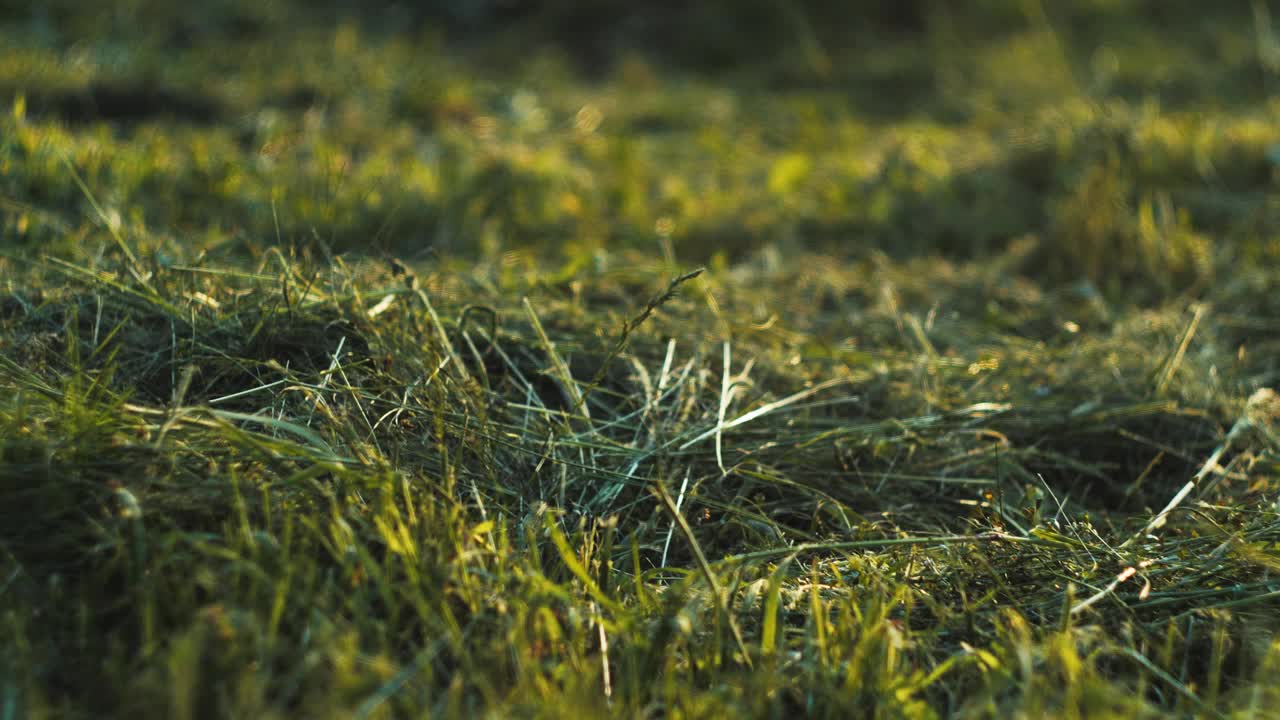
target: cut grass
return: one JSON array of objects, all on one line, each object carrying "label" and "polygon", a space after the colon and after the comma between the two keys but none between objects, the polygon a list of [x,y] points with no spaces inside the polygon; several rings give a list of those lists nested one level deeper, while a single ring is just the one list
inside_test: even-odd
[{"label": "cut grass", "polygon": [[[1176,30],[1149,29],[1143,2],[1027,16],[998,1],[950,26],[939,8],[909,7],[925,26],[847,53],[798,9],[782,51],[715,82],[697,69],[634,56],[591,74],[547,48],[515,71],[484,70],[516,38],[550,42],[565,6],[553,2],[484,43],[446,46],[379,29],[379,10],[329,26],[287,3],[260,10],[228,1],[205,9],[212,45],[164,46],[187,22],[160,11],[128,29],[146,2],[109,18],[73,6],[50,8],[54,36],[29,35],[0,75],[14,95],[0,127],[0,627],[0,716],[343,717],[453,716],[1260,717],[1280,706],[1280,539],[1277,351],[1276,127],[1256,85],[1274,82],[1259,54],[1189,73],[1169,111],[1155,102],[1164,68],[1128,63],[1136,48],[1191,34],[1173,63],[1259,36],[1255,15],[1209,14],[1200,34],[1175,7]],[[190,82],[222,110],[197,122],[163,103],[127,116],[57,100],[85,67],[95,83]],[[938,80],[911,113],[858,108],[887,68]],[[1036,79],[1008,61],[1045,50],[1063,66]],[[1110,51],[1084,45],[1096,22],[1134,42]],[[1001,30],[985,45],[966,47],[985,18]],[[37,21],[11,11],[6,38]]]}]

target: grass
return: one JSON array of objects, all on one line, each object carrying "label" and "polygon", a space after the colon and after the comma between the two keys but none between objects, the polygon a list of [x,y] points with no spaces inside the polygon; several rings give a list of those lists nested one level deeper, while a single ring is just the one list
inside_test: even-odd
[{"label": "grass", "polygon": [[0,389],[0,717],[766,716],[895,717],[1266,717],[1280,706],[1280,401],[1268,390],[1280,384],[1280,133],[1274,22],[1264,1],[1241,7],[1128,1],[1056,5],[989,0],[962,14],[928,2],[877,11],[756,3],[737,26],[727,3],[674,14],[609,2],[600,16],[564,2],[422,6],[213,2],[194,13],[140,0],[96,10],[75,2],[0,7]]}]

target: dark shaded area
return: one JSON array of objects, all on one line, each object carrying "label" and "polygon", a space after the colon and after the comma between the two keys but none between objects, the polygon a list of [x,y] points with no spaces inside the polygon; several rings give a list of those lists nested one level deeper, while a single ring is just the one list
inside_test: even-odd
[{"label": "dark shaded area", "polygon": [[34,86],[0,88],[0,97],[11,98],[19,94],[25,96],[28,109],[33,115],[52,115],[72,124],[103,122],[127,124],[157,119],[166,119],[198,125],[212,125],[226,120],[225,109],[220,101],[207,95],[170,88],[124,82],[96,82],[79,89],[53,89]]},{"label": "dark shaded area", "polygon": [[779,83],[829,84],[865,71],[856,58],[872,48],[896,43],[919,44],[923,53],[936,41],[989,42],[1009,33],[1047,24],[1066,39],[1104,39],[1117,25],[1137,21],[1156,29],[1197,23],[1206,27],[1220,21],[1253,22],[1247,5],[1208,5],[1191,1],[1125,0],[1107,3],[1028,3],[1017,0],[981,0],[959,7],[937,0],[907,0],[891,3],[832,3],[819,0],[716,0],[696,4],[665,0],[640,3],[627,0],[429,0],[425,2],[330,0],[320,5],[335,16],[357,19],[371,29],[387,31],[442,29],[454,44],[493,49],[501,37],[519,38],[516,53],[541,46],[554,46],[589,74],[606,72],[630,53],[685,70],[718,73],[781,63],[774,76]]},{"label": "dark shaded area", "polygon": [[[155,308],[108,303],[99,305],[99,299],[85,294],[58,308],[12,295],[0,297],[0,328],[13,342],[0,341],[0,351],[12,347],[23,366],[58,369],[66,364],[68,356],[83,358],[87,368],[104,374],[105,384],[133,401],[169,406],[185,372],[193,372],[182,401],[190,406],[255,388],[277,378],[282,369],[299,377],[318,377],[331,366],[334,351],[341,345],[344,364],[367,362],[372,348],[359,327],[332,312],[300,313],[279,298],[258,298],[265,304],[245,310],[243,316],[215,324],[205,317],[172,318]],[[248,397],[219,405],[220,409],[254,411],[260,398]],[[115,382],[118,367],[141,380]],[[95,336],[102,342],[101,348],[94,345]]]},{"label": "dark shaded area", "polygon": [[606,0],[427,0],[418,3],[401,0],[322,0],[312,3],[289,1],[253,5],[221,0],[192,9],[161,0],[133,0],[95,17],[76,1],[55,0],[34,6],[21,2],[0,2],[0,21],[29,27],[50,38],[67,40],[92,32],[109,34],[151,28],[164,46],[176,50],[256,38],[295,28],[300,20],[321,27],[352,19],[374,33],[396,34],[440,31],[455,46],[481,48],[496,58],[519,59],[532,50],[554,46],[590,75],[605,72],[630,53],[685,70],[718,73],[776,63],[810,70],[800,76],[784,69],[778,81],[831,81],[862,72],[857,62],[846,62],[874,47],[897,43],[922,43],[921,51],[937,39],[984,42],[1046,22],[1066,39],[1105,38],[1117,23],[1137,21],[1157,29],[1198,23],[1206,27],[1223,20],[1253,23],[1248,3],[1208,5],[1190,0],[1125,0],[1103,3],[1029,3],[1018,0],[979,0],[960,8],[939,0],[904,0],[892,3],[832,3],[821,0],[713,0],[709,2]]}]

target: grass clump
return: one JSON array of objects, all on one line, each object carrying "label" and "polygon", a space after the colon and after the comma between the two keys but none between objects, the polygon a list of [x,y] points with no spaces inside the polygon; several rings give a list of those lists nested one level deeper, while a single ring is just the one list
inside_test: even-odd
[{"label": "grass clump", "polygon": [[[963,17],[926,2],[892,13],[758,5],[763,20],[717,36],[704,53],[656,49],[669,17],[630,5],[606,36],[629,50],[600,57],[562,34],[599,21],[562,2],[351,8],[227,2],[187,15],[157,3],[5,9],[0,31],[17,50],[0,68],[0,459],[0,709],[17,716],[328,717],[491,716],[1262,717],[1279,693],[1277,441],[1276,159],[1266,14],[1125,1],[1046,12],[1036,3],[984,2]],[[714,3],[682,17],[687,33],[728,22]]]}]

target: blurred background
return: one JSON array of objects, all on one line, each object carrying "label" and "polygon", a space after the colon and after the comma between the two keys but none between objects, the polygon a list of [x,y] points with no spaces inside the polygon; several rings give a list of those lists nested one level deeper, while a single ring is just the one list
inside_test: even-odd
[{"label": "blurred background", "polygon": [[1280,259],[1276,189],[1280,136],[1275,91],[1280,78],[1280,47],[1268,2],[977,0],[960,6],[935,0],[889,3],[500,0],[393,2],[211,0],[197,5],[139,0],[91,6],[72,0],[0,3],[0,99],[6,106],[0,185],[5,243],[67,247],[104,232],[64,160],[70,159],[111,218],[167,257],[253,255],[272,245],[422,258],[442,253],[485,262],[589,262],[620,250],[689,263],[801,252],[970,259],[1014,252],[1022,270],[1048,282],[1088,282],[1105,292],[1163,296],[1207,287],[1224,267]]}]

